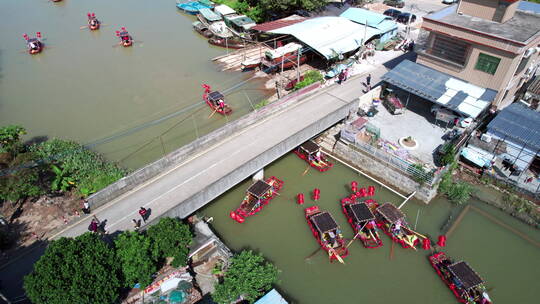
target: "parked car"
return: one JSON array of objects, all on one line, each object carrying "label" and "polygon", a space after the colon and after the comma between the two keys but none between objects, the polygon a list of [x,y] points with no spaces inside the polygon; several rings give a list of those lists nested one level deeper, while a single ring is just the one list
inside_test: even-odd
[{"label": "parked car", "polygon": [[416,20],[416,15],[406,12],[404,12],[397,16],[397,17],[396,21],[405,24],[410,23],[414,23]]},{"label": "parked car", "polygon": [[396,7],[399,8],[403,8],[405,4],[406,3],[402,0],[384,0],[383,3],[384,4],[390,6]]},{"label": "parked car", "polygon": [[387,16],[389,16],[395,19],[402,13],[400,10],[394,9],[387,9],[383,14]]},{"label": "parked car", "polygon": [[442,0],[442,3],[447,4],[451,4],[456,3],[460,0]]}]

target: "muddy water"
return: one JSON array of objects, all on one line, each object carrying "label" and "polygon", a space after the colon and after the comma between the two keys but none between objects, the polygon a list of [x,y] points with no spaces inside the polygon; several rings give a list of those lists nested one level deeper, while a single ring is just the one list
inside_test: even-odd
[{"label": "muddy water", "polygon": [[[0,125],[15,123],[25,125],[31,137],[40,136],[70,138],[87,144],[113,135],[113,141],[92,146],[110,159],[119,160],[126,166],[137,167],[159,157],[165,148],[167,152],[227,123],[225,118],[217,114],[208,118],[211,112],[207,106],[201,105],[202,83],[207,83],[220,90],[224,90],[252,77],[251,73],[222,73],[209,59],[226,53],[225,49],[209,46],[206,40],[193,31],[191,24],[196,18],[178,11],[173,0],[117,0],[113,1],[103,0],[83,1],[67,0],[57,3],[42,0],[0,1],[0,106]],[[251,107],[244,93],[248,95],[254,103],[263,97],[259,81],[250,81],[239,90],[231,91],[227,97],[235,111],[230,119],[234,119],[248,112]],[[42,32],[46,46],[42,54],[31,56],[25,52],[24,32],[33,37],[37,31]],[[132,48],[112,47],[119,41],[114,32],[124,25],[137,41]],[[105,25],[97,32],[79,28],[85,25],[87,12],[93,12]],[[121,132],[154,122],[154,125],[129,135],[115,136]],[[153,138],[153,142],[135,154],[130,155]],[[173,128],[159,140],[154,138],[170,128]],[[159,120],[170,113],[174,116],[167,120]]]},{"label": "muddy water", "polygon": [[[330,211],[348,238],[352,237],[353,233],[339,207],[339,198],[348,194],[348,184],[354,179],[364,186],[375,184],[343,166],[337,165],[329,171],[322,174],[311,169],[303,176],[307,164],[290,153],[267,168],[266,176],[274,175],[284,180],[285,184],[280,196],[276,198],[257,215],[249,218],[241,225],[228,218],[228,213],[238,206],[251,182],[245,181],[222,196],[200,213],[214,217],[213,227],[233,249],[251,248],[261,252],[281,269],[279,287],[289,299],[297,303],[456,303],[452,293],[442,282],[431,267],[427,259],[428,252],[421,249],[417,252],[394,246],[393,259],[390,259],[391,243],[389,237],[383,236],[384,246],[378,249],[364,249],[358,241],[350,246],[350,256],[345,259],[346,265],[330,264],[327,256],[322,250],[308,261],[304,260],[317,249],[317,244],[310,231],[304,217],[303,208],[314,204],[309,199],[303,207],[295,204],[296,193],[303,193],[308,197],[311,190],[316,187],[321,189],[321,198],[317,203],[322,209]],[[487,282],[489,292],[495,303],[535,303],[537,279],[540,274],[539,249],[471,209],[448,239],[446,251],[454,258],[466,260]],[[456,214],[460,211],[443,199],[437,199],[427,206],[412,199],[401,209],[407,214],[409,223],[420,232],[436,238],[451,212]],[[540,232],[494,209],[473,201],[473,204],[540,242]],[[390,201],[398,204],[403,200],[389,191],[376,186],[376,199],[380,202]]]}]

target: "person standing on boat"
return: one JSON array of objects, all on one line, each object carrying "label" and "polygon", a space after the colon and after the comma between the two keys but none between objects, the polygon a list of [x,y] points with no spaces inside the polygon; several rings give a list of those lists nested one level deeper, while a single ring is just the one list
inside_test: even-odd
[{"label": "person standing on boat", "polygon": [[218,104],[219,108],[223,111],[225,107],[225,105],[223,99],[220,99],[218,102]]},{"label": "person standing on boat", "polygon": [[401,231],[401,224],[402,226],[401,220],[398,220],[395,224],[393,231],[396,235],[400,233]]}]

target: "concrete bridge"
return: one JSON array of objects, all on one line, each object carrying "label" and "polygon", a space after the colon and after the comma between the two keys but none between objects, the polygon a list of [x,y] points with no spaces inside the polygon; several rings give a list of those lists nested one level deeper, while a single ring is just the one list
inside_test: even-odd
[{"label": "concrete bridge", "polygon": [[[100,220],[107,220],[106,227],[108,233],[134,228],[130,219],[140,219],[137,212],[140,206],[151,209],[151,218],[156,219],[162,216],[178,217],[183,218],[191,214],[238,183],[255,173],[310,138],[323,131],[347,116],[350,110],[356,107],[356,99],[362,92],[361,79],[349,79],[344,85],[318,89],[318,84],[304,88],[221,128],[167,155],[163,158],[138,170],[90,197],[89,202],[93,213]],[[90,219],[86,217],[78,220],[53,236],[53,238],[79,235],[87,231]]]}]

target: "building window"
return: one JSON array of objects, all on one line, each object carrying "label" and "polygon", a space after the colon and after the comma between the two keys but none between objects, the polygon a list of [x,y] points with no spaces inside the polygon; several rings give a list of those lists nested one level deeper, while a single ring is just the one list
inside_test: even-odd
[{"label": "building window", "polygon": [[514,76],[517,75],[524,70],[524,69],[528,64],[529,60],[531,56],[527,56],[529,57],[523,57],[519,64],[515,73]]},{"label": "building window", "polygon": [[465,65],[469,44],[464,42],[447,36],[439,35],[435,35],[432,46],[427,52],[429,54],[451,62],[456,63],[462,66]]},{"label": "building window", "polygon": [[501,59],[496,57],[492,56],[482,53],[480,53],[476,64],[475,69],[494,75],[496,71]]}]

